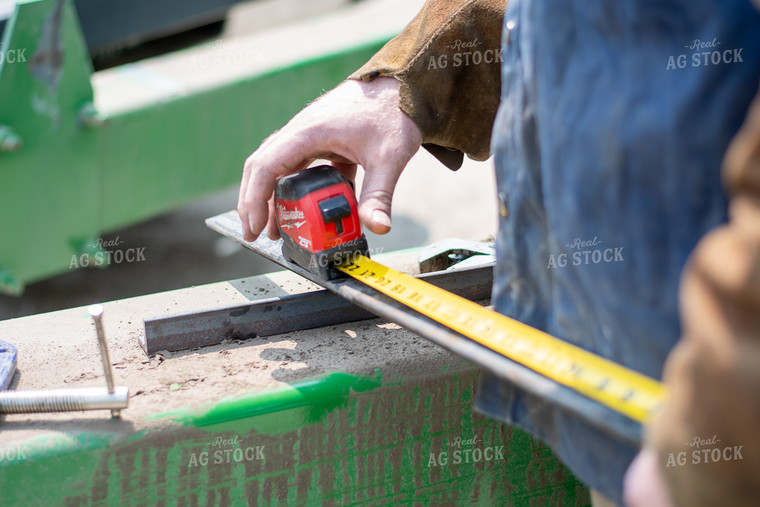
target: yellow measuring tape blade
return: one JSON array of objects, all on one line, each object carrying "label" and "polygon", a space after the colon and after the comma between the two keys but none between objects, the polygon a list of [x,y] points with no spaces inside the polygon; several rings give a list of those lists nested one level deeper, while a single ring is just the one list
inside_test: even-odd
[{"label": "yellow measuring tape blade", "polygon": [[341,271],[391,297],[409,307],[493,350],[587,396],[639,422],[646,422],[651,413],[663,402],[665,388],[660,382],[568,343],[520,322],[482,307],[477,304],[422,281],[377,263],[364,256],[358,257],[337,267]]}]

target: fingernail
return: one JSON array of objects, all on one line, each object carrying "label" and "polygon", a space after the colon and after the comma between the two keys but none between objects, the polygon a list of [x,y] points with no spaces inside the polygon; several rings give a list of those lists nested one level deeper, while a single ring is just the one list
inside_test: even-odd
[{"label": "fingernail", "polygon": [[372,221],[376,224],[391,228],[391,221],[390,217],[387,213],[382,210],[377,209],[372,212]]},{"label": "fingernail", "polygon": [[252,239],[248,241],[255,241],[258,237],[258,235],[260,235],[255,232],[254,225],[252,217],[249,217],[248,222],[249,220],[249,226],[251,233],[251,235]]}]

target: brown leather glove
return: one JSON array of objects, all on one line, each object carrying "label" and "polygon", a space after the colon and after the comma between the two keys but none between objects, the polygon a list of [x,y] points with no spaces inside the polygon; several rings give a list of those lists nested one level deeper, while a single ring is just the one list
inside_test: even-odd
[{"label": "brown leather glove", "polygon": [[488,159],[492,127],[500,99],[501,35],[506,0],[439,0],[428,1],[411,23],[396,37],[387,44],[368,62],[349,78],[368,81],[380,76],[394,76],[400,81],[400,108],[413,120],[423,133],[423,146],[450,168],[456,169],[461,165],[464,153],[476,160]]}]

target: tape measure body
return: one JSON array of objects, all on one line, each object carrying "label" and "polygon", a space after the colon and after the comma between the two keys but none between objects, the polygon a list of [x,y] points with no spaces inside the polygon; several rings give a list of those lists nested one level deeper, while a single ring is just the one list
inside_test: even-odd
[{"label": "tape measure body", "polygon": [[341,271],[442,324],[495,351],[591,398],[643,424],[664,399],[664,387],[660,382],[587,351],[520,322],[482,307],[477,304],[422,281],[389,268],[361,255],[355,255],[347,262],[336,267]]}]

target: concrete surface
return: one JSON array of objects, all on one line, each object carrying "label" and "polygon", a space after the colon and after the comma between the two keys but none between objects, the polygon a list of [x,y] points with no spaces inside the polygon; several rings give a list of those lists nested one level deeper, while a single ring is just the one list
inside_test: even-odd
[{"label": "concrete surface", "polygon": [[[379,367],[387,379],[403,373],[407,378],[417,374],[428,375],[444,368],[454,370],[466,368],[468,363],[391,323],[375,320],[231,342],[209,347],[172,353],[163,352],[149,358],[138,344],[138,337],[144,332],[143,319],[218,307],[317,289],[315,285],[290,272],[281,272],[104,303],[104,322],[116,383],[130,387],[130,405],[119,421],[110,421],[108,411],[49,414],[9,415],[0,423],[0,445],[50,431],[102,431],[132,433],[155,424],[145,419],[150,415],[174,409],[193,407],[232,396],[265,390],[335,371],[372,376]],[[0,337],[18,347],[20,364],[10,388],[20,390],[89,387],[105,385],[94,328],[85,306],[0,322]],[[377,257],[392,267],[413,273],[416,256],[412,253]]]}]

